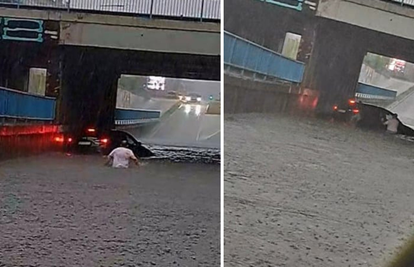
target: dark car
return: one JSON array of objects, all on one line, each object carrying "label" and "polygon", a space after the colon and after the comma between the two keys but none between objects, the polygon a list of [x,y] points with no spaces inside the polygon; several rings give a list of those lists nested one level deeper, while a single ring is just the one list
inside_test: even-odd
[{"label": "dark car", "polygon": [[120,130],[99,131],[93,128],[88,128],[78,137],[68,134],[63,137],[58,137],[56,140],[65,144],[65,148],[67,152],[86,153],[99,153],[107,155],[114,149],[120,146],[122,141],[127,141],[128,145],[127,147],[132,150],[137,157],[150,157],[155,155],[152,152],[141,144],[135,137],[128,133]]},{"label": "dark car", "polygon": [[334,120],[336,120],[344,122],[348,122],[352,120],[352,118],[360,113],[359,103],[354,99],[350,99],[345,102],[338,103],[333,106],[333,114],[332,116]]},{"label": "dark car", "polygon": [[94,127],[89,127],[85,129],[80,131],[71,131],[65,134],[62,140],[64,143],[66,151],[70,152],[81,153],[89,153],[93,152],[100,151],[101,143],[105,141],[99,139],[100,133]]},{"label": "dark car", "polygon": [[127,141],[127,147],[132,150],[137,157],[141,158],[145,158],[154,156],[154,153],[144,146],[132,135],[124,131],[118,130],[110,130],[104,137],[104,142],[101,146],[101,154],[107,155],[114,149],[120,146],[122,141]]}]

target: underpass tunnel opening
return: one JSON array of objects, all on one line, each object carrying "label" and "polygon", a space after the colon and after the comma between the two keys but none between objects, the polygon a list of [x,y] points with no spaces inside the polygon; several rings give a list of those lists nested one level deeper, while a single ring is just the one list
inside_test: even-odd
[{"label": "underpass tunnel opening", "polygon": [[403,58],[396,58],[369,52],[368,52],[364,58],[359,77],[359,82],[355,94],[355,98],[363,103],[378,107],[378,111],[383,110],[389,112],[398,114],[399,120],[407,126],[413,128],[414,124],[414,63],[410,62]]},{"label": "underpass tunnel opening", "polygon": [[[403,58],[396,58],[385,55],[374,53],[368,52],[364,58],[359,77],[359,82],[362,82],[373,85],[380,85],[380,83],[386,79],[396,79],[400,80],[414,83],[414,64]],[[401,93],[399,89],[397,84],[383,83],[382,87],[392,90],[397,90],[398,94]],[[396,88],[391,88],[394,86]]]},{"label": "underpass tunnel opening", "polygon": [[359,78],[364,59],[368,52],[387,56],[408,61],[412,61],[414,54],[412,51],[412,41],[406,39],[344,23],[330,20],[324,18],[320,18],[317,25],[311,59],[307,65],[304,79],[302,84],[303,88],[308,88],[314,90],[319,91],[320,95],[316,111],[319,113],[328,113],[332,112],[332,107],[344,100],[354,97],[355,91],[359,83]]},{"label": "underpass tunnel opening", "polygon": [[216,81],[170,78],[159,76],[149,76],[122,74],[118,81],[115,118],[117,128],[124,128],[144,143],[159,145],[181,146],[188,147],[209,147],[220,148],[220,82]]},{"label": "underpass tunnel opening", "polygon": [[[127,123],[136,122],[140,119],[127,120],[131,115],[121,114],[118,109],[142,108],[141,102],[146,102],[144,106],[154,102],[153,98],[166,97],[159,93],[163,91],[167,92],[173,79],[167,77],[194,78],[200,80],[218,81],[220,77],[220,56],[209,56],[120,50],[112,49],[76,47],[62,47],[61,80],[61,90],[58,103],[59,107],[58,122],[69,127],[72,131],[79,132],[88,127],[94,127],[100,129],[110,129],[115,127],[118,120]],[[152,90],[164,82],[164,90]],[[124,116],[117,119],[117,114]],[[160,83],[160,79],[166,81]]]}]

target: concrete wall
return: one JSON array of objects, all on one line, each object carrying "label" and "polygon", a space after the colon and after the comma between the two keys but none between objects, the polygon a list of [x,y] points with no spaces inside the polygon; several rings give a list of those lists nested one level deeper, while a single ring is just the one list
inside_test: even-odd
[{"label": "concrete wall", "polygon": [[149,51],[206,55],[220,55],[220,23],[198,22],[139,18],[135,17],[93,14],[59,11],[54,11],[23,9],[0,8],[0,14],[5,17],[32,19],[38,19],[48,21],[60,21],[60,34],[59,43],[65,45],[73,45],[122,49],[145,51]]},{"label": "concrete wall", "polygon": [[323,17],[361,27],[409,39],[414,41],[414,27],[412,27],[414,20],[414,10],[409,7],[402,7],[398,4],[375,0],[325,0],[320,2],[317,12],[317,16]]},{"label": "concrete wall", "polygon": [[1,40],[0,45],[3,49],[0,49],[0,72],[0,86],[23,91],[27,91],[29,84],[29,70],[34,67],[41,68],[48,68],[50,63],[48,60],[52,57],[51,55],[59,48],[55,47],[52,47],[46,44],[43,45],[38,43],[26,42],[10,42]]},{"label": "concrete wall", "polygon": [[203,55],[220,55],[220,32],[205,32],[171,29],[160,29],[137,27],[132,27],[105,25],[97,24],[75,23],[61,23],[60,44],[67,45],[73,45],[95,47],[102,47],[106,48],[161,52],[180,53]]},{"label": "concrete wall", "polygon": [[302,41],[299,54],[297,60],[305,62],[309,59],[307,55],[311,52],[315,27],[315,21],[314,16],[263,2],[255,0],[224,0],[224,29],[232,33],[275,51],[281,53],[287,32],[298,34],[302,36]]},{"label": "concrete wall", "polygon": [[272,113],[287,112],[297,114],[309,114],[309,112],[316,103],[316,98],[314,97],[301,95],[288,92],[296,90],[287,85],[280,85],[258,82],[251,80],[246,80],[231,76],[225,75],[224,80],[224,110],[225,114],[240,113]]},{"label": "concrete wall", "polygon": [[132,104],[138,102],[142,101],[145,101],[144,97],[138,96],[126,90],[124,90],[118,87],[117,91],[116,108],[123,108],[127,109],[140,108],[135,106]]}]

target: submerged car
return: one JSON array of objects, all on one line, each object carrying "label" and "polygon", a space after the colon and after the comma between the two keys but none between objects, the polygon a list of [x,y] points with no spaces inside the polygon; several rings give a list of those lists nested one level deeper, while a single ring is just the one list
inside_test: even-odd
[{"label": "submerged car", "polygon": [[359,104],[355,99],[350,99],[345,102],[339,103],[334,105],[333,107],[333,111],[332,118],[336,120],[345,122],[349,122],[352,118],[360,113]]},{"label": "submerged car", "polygon": [[111,130],[105,137],[106,141],[104,146],[101,147],[101,154],[107,155],[114,149],[120,146],[122,141],[126,140],[127,144],[127,148],[131,149],[137,157],[141,158],[145,158],[154,156],[155,154],[146,147],[142,145],[142,143],[137,140],[134,136],[127,132],[119,130]]},{"label": "submerged car", "polygon": [[126,132],[118,130],[100,131],[93,128],[87,128],[80,137],[75,137],[71,134],[67,134],[63,136],[55,137],[55,141],[58,142],[63,143],[66,151],[68,152],[83,153],[100,153],[104,155],[108,155],[112,150],[120,146],[122,141],[127,141],[127,147],[133,151],[136,156],[142,158],[154,156],[154,153],[144,146],[132,135]]}]

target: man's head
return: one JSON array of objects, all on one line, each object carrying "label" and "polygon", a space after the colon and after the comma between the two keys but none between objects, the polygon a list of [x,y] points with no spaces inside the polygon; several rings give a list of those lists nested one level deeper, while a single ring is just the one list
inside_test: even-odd
[{"label": "man's head", "polygon": [[123,140],[120,145],[122,147],[127,147],[127,141],[125,140]]}]

